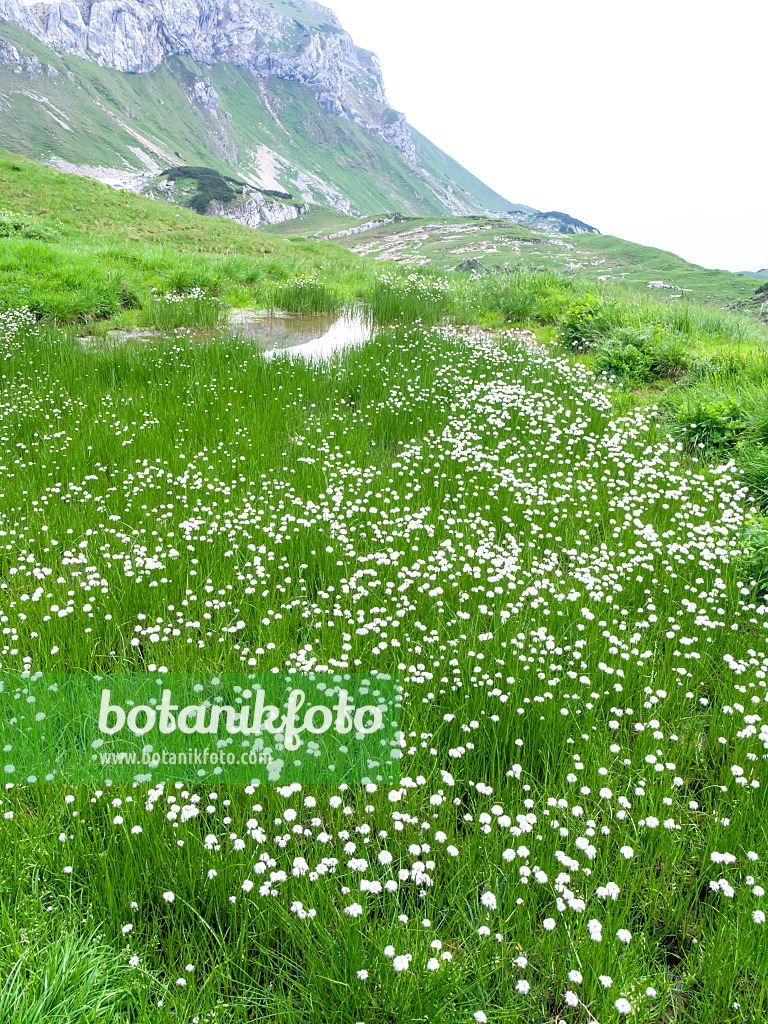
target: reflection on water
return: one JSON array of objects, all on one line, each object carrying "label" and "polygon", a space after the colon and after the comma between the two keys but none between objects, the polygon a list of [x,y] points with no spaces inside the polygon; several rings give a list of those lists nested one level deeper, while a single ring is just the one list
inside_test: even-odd
[{"label": "reflection on water", "polygon": [[281,352],[290,352],[311,359],[326,358],[335,352],[348,346],[361,344],[370,338],[372,330],[371,320],[362,309],[352,308],[336,314],[300,315],[251,310],[242,310],[230,312],[227,334],[231,337],[256,341],[269,356]]},{"label": "reflection on water", "polygon": [[[308,359],[323,359],[344,348],[365,343],[372,335],[372,320],[366,310],[360,307],[350,307],[338,313],[306,315],[291,314],[265,310],[243,309],[230,311],[226,325],[215,331],[200,331],[189,329],[176,329],[173,339],[185,339],[188,343],[209,344],[225,338],[248,340],[257,343],[269,357],[277,353],[294,353]],[[144,328],[109,330],[104,338],[78,334],[77,339],[83,347],[96,349],[104,345],[123,345],[133,343],[145,343],[170,337],[167,333]]]}]

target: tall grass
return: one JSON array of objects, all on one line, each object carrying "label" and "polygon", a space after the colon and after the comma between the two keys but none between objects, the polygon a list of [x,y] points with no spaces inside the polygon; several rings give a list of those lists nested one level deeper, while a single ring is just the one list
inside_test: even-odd
[{"label": "tall grass", "polygon": [[149,1000],[140,996],[144,986],[142,978],[128,968],[126,959],[92,933],[79,935],[68,930],[51,936],[47,941],[36,941],[10,963],[5,950],[0,955],[0,1024],[122,1024],[142,1009],[147,1010]]},{"label": "tall grass", "polygon": [[478,301],[482,308],[495,311],[506,321],[530,326],[534,324],[553,324],[558,322],[567,308],[585,292],[585,288],[560,275],[545,271],[525,271],[508,274],[499,274],[486,276],[477,282]]},{"label": "tall grass", "polygon": [[[609,389],[585,366],[505,340],[465,343],[454,333],[406,323],[321,365],[265,356],[237,340],[206,347],[176,340],[89,351],[54,333],[17,332],[5,348],[2,487],[3,668],[58,670],[268,671],[322,665],[332,670],[399,671],[406,689],[402,794],[356,788],[286,793],[263,786],[252,792],[212,784],[150,796],[145,787],[91,790],[22,785],[2,793],[0,895],[5,932],[48,925],[52,948],[0,957],[6,1012],[34,1023],[254,1021],[390,1024],[413,1019],[471,1022],[478,1011],[494,1022],[575,1019],[564,998],[570,990],[602,1021],[618,1020],[617,999],[633,999],[637,1021],[653,1024],[684,999],[688,1020],[744,1021],[734,1003],[749,1005],[756,1020],[768,1013],[766,948],[752,912],[760,911],[766,782],[758,732],[745,734],[733,702],[762,696],[762,619],[726,562],[742,515],[730,477],[698,465],[665,437],[651,414],[614,415]],[[99,943],[51,940],[78,932],[85,920],[103,923]],[[360,881],[380,878],[396,889],[364,892]],[[739,889],[734,901],[710,887],[722,879]],[[738,864],[717,865],[710,855],[726,849]],[[739,786],[734,766],[762,785]],[[589,937],[592,920],[602,921],[603,941]],[[413,957],[396,971],[393,956]]]},{"label": "tall grass", "polygon": [[223,308],[222,301],[198,288],[194,288],[188,292],[168,292],[163,295],[153,295],[145,311],[146,320],[155,328],[161,330],[171,330],[179,328],[206,329],[211,330],[216,327]]},{"label": "tall grass", "polygon": [[337,292],[328,287],[325,283],[312,279],[307,280],[299,279],[276,287],[272,292],[272,302],[280,308],[289,312],[300,314],[333,313],[341,307],[342,301]]},{"label": "tall grass", "polygon": [[402,277],[393,272],[387,272],[378,277],[366,296],[367,301],[374,319],[383,324],[408,323],[427,325],[437,324],[455,310],[460,288],[446,277],[412,272]]}]

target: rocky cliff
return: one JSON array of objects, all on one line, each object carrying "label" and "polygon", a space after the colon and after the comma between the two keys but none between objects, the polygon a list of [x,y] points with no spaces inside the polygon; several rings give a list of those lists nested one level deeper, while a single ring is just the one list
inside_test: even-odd
[{"label": "rocky cliff", "polygon": [[52,49],[77,56],[126,73],[150,73],[170,56],[187,55],[208,66],[222,61],[247,69],[262,78],[273,77],[310,86],[320,107],[356,123],[392,144],[409,161],[416,162],[418,157],[405,117],[389,108],[379,63],[375,55],[357,48],[332,11],[310,0],[288,6],[284,0],[270,2],[215,0],[85,0],[26,6],[19,0],[0,0],[0,19],[11,20]]},{"label": "rocky cliff", "polygon": [[[332,208],[343,215],[466,216],[494,214],[521,220],[547,232],[594,230],[570,217],[512,204],[423,136],[389,105],[377,56],[356,46],[333,12],[313,0],[73,0],[27,6],[20,0],[0,0],[0,147],[125,188],[142,190],[159,172],[180,166],[208,168],[266,193],[291,196],[290,217],[301,206]],[[259,224],[281,212],[262,209],[258,200],[240,214]],[[340,231],[357,226],[335,220]],[[322,215],[317,228],[327,227]]]}]

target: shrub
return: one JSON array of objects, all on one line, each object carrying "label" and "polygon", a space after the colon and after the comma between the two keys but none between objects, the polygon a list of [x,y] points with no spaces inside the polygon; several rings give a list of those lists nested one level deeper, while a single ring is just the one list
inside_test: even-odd
[{"label": "shrub", "polygon": [[640,328],[626,327],[607,338],[597,340],[594,345],[593,367],[596,371],[618,379],[639,382],[648,382],[660,379],[676,379],[690,368],[692,357],[685,340],[679,333],[659,324],[651,324]]},{"label": "shrub", "polygon": [[582,352],[593,346],[600,338],[608,336],[611,330],[620,326],[620,316],[615,302],[601,299],[588,294],[581,302],[568,308],[561,319],[561,340],[565,346],[575,351]]},{"label": "shrub", "polygon": [[624,338],[609,338],[597,345],[594,350],[593,367],[595,371],[619,380],[634,381],[645,381],[650,379],[650,371],[648,355],[642,346]]},{"label": "shrub", "polygon": [[683,403],[677,414],[678,425],[675,433],[684,437],[690,447],[718,451],[723,451],[734,447],[750,426],[742,407],[732,396],[707,401],[700,398],[691,402]]},{"label": "shrub", "polygon": [[245,183],[209,168],[201,167],[181,166],[164,171],[159,177],[164,177],[169,181],[195,180],[197,192],[187,201],[187,205],[196,212],[200,214],[205,214],[211,202],[216,201],[227,204],[238,198]]},{"label": "shrub", "polygon": [[[184,165],[166,170],[158,177],[165,178],[170,182],[181,181],[195,181],[197,193],[187,201],[187,205],[199,214],[205,214],[211,202],[216,201],[226,204],[231,203],[241,195],[243,188],[251,187],[241,180],[225,175],[211,168]],[[293,194],[278,190],[253,189],[268,197],[288,201],[293,199]]]}]

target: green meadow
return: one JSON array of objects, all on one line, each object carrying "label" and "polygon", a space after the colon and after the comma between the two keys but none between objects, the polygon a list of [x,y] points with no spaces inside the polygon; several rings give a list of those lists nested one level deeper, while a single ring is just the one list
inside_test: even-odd
[{"label": "green meadow", "polygon": [[[0,233],[0,678],[7,715],[0,816],[0,1024],[169,1024],[477,1022],[748,1022],[767,1016],[766,835],[768,504],[765,325],[716,301],[670,301],[560,272],[527,268],[476,276],[368,259],[328,242],[281,238],[104,187],[2,154]],[[13,738],[43,728],[32,685],[49,673],[67,679],[141,673],[158,684],[178,673],[328,677],[329,685],[380,672],[400,687],[399,782],[223,784],[145,781],[63,786],[17,774]],[[368,310],[370,340],[320,359],[264,352],[256,342],[216,332],[231,306],[333,316],[353,303]],[[153,328],[144,340],[117,344],[106,335],[114,327]]]}]

